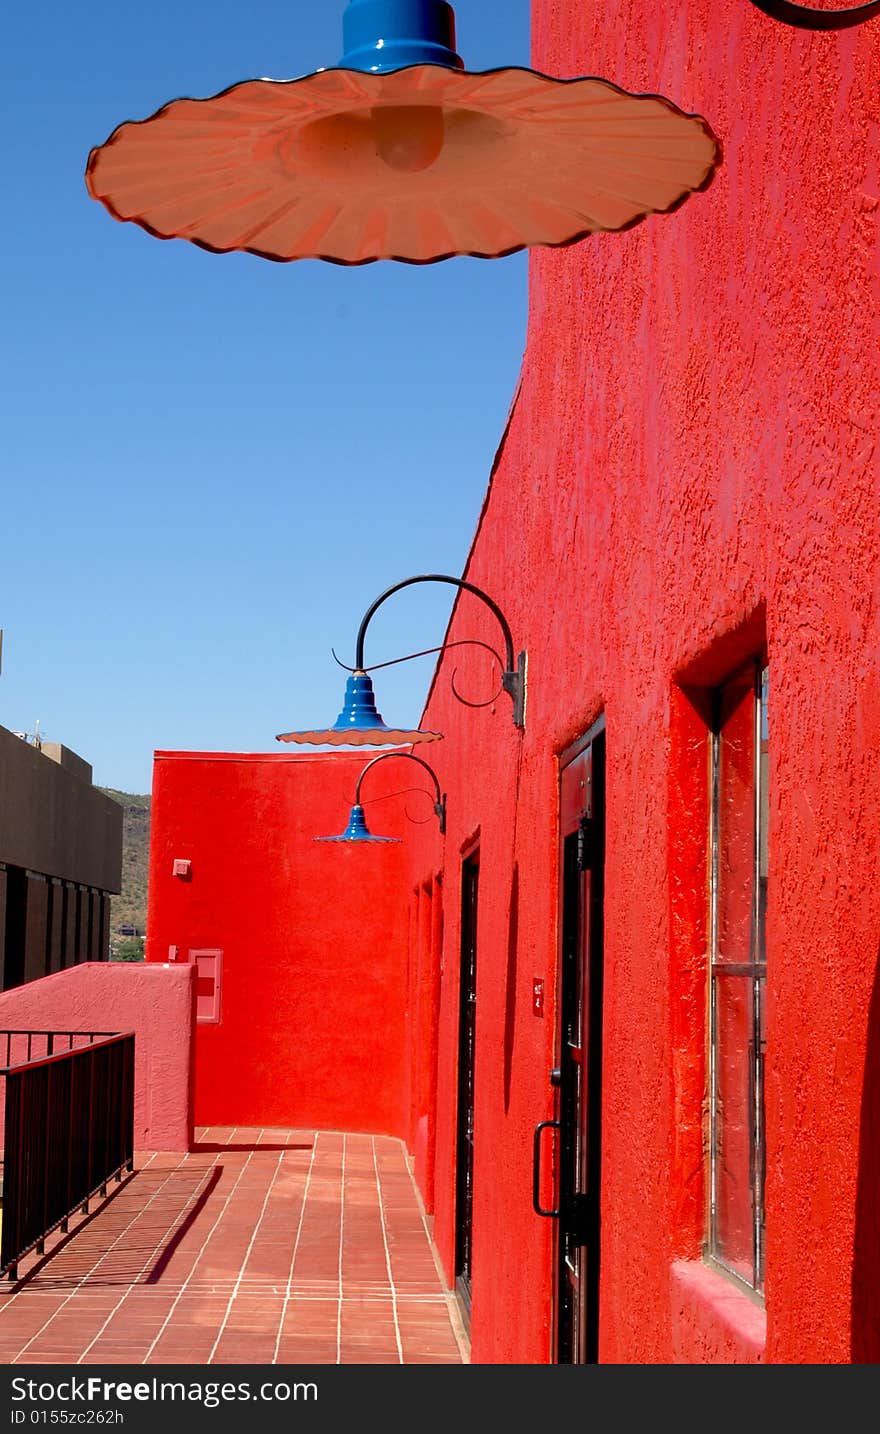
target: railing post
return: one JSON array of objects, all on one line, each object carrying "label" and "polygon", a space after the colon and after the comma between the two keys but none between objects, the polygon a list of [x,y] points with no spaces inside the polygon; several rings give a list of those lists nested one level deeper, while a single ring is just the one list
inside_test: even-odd
[{"label": "railing post", "polygon": [[94,1085],[91,1052],[85,1059],[87,1064],[89,1079],[87,1139],[86,1144],[87,1153],[86,1168],[86,1186],[87,1194],[81,1208],[83,1214],[88,1214],[90,1207],[89,1197],[92,1187],[93,1134],[94,1126],[93,1112],[94,1104]]},{"label": "railing post", "polygon": [[106,1197],[107,1191],[107,1177],[110,1152],[110,1118],[112,1063],[112,1045],[107,1045],[100,1048],[98,1054],[101,1062],[105,1068],[105,1077],[102,1088],[99,1080],[99,1095],[101,1099],[103,1113],[104,1147],[104,1157],[102,1163],[102,1172],[103,1178],[100,1188],[100,1197]]},{"label": "railing post", "polygon": [[127,1139],[127,1148],[129,1152],[128,1168],[131,1173],[134,1169],[134,1114],[136,1070],[135,1053],[135,1037],[133,1032],[128,1039],[128,1088]]},{"label": "railing post", "polygon": [[[19,1078],[17,1083],[18,1087],[18,1109],[16,1138],[14,1155],[19,1174],[17,1183],[15,1207],[15,1248],[16,1252],[20,1249],[21,1243],[22,1202],[21,1173],[23,1166],[24,1111],[25,1084],[23,1079]],[[5,1184],[5,1169],[4,1171],[4,1186]]]},{"label": "railing post", "polygon": [[128,1153],[126,1136],[127,1084],[128,1058],[128,1038],[121,1045],[120,1083],[119,1124],[119,1165],[116,1178],[121,1182]]},{"label": "railing post", "polygon": [[68,1096],[66,1117],[67,1139],[66,1168],[66,1189],[64,1205],[65,1213],[61,1223],[61,1229],[63,1233],[67,1233],[69,1229],[69,1215],[73,1198],[72,1191],[73,1159],[73,1120],[75,1104],[75,1064],[70,1058],[70,1078],[68,1084]]},{"label": "railing post", "polygon": [[[52,1065],[46,1065],[46,1098],[43,1185],[42,1214],[42,1224],[44,1231],[48,1224],[50,1167],[52,1158],[52,1105],[54,1069]],[[45,1250],[45,1238],[41,1237],[37,1244],[37,1254],[43,1254]],[[51,1035],[48,1043],[51,1048]],[[48,1054],[53,1054],[50,1047]]]},{"label": "railing post", "polygon": [[[14,1254],[14,1244],[10,1237],[12,1210],[9,1205],[14,1199],[14,1186],[9,1182],[8,1160],[7,1156],[7,1167],[4,1171],[4,1204],[6,1208],[6,1218],[0,1236],[0,1260],[4,1269],[8,1259]],[[8,1073],[5,1080],[4,1102],[4,1117],[6,1150],[12,1149],[14,1140],[14,1083],[11,1088]]]},{"label": "railing post", "polygon": [[[22,1144],[23,1100],[22,1087],[13,1070],[7,1069],[4,1073],[6,1077],[3,1190],[3,1211],[2,1234],[0,1238],[0,1257],[4,1271],[11,1280],[17,1279],[17,1258],[20,1242],[21,1174],[22,1170],[21,1150]],[[7,1041],[7,1067],[11,1056],[11,1042],[15,1031],[5,1032]]]}]

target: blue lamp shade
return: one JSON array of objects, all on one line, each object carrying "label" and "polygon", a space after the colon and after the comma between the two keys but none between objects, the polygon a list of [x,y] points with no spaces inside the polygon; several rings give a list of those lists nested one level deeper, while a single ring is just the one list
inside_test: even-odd
[{"label": "blue lamp shade", "polygon": [[348,825],[339,836],[318,837],[312,840],[328,842],[360,842],[389,843],[400,842],[399,838],[377,836],[370,833],[366,824],[363,806],[356,803],[351,809]]},{"label": "blue lamp shade", "polygon": [[343,707],[331,728],[278,734],[277,741],[316,745],[365,746],[409,744],[442,739],[440,733],[392,728],[385,723],[377,710],[372,681],[367,672],[356,671],[347,679]]},{"label": "blue lamp shade", "polygon": [[708,123],[658,95],[634,95],[601,78],[559,79],[517,66],[469,73],[456,52],[454,16],[446,0],[351,0],[343,17],[344,53],[339,64],[293,80],[248,79],[206,99],[175,99],[144,120],[123,123],[88,157],[86,187],[116,220],[134,223],[159,239],[182,238],[214,253],[243,251],[282,263],[310,257],[351,266],[387,259],[424,265],[460,254],[491,259],[526,247],[567,245],[596,232],[625,230],[652,213],[668,213],[710,182],[722,155]]}]

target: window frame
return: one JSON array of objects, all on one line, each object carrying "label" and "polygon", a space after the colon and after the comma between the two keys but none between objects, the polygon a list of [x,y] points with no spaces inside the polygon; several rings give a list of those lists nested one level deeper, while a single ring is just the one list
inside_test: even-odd
[{"label": "window frame", "polygon": [[[765,1192],[766,1140],[764,1096],[766,997],[766,892],[768,840],[767,766],[769,665],[765,652],[741,666],[713,690],[709,750],[709,914],[708,989],[708,1202],[704,1259],[763,1304],[765,1287]],[[749,1094],[749,1179],[751,1206],[752,1281],[748,1281],[725,1257],[718,1231],[719,1081],[718,982],[729,976],[747,977],[751,983],[751,1039],[746,1062]],[[749,671],[753,674],[753,781],[754,789],[751,914],[748,962],[723,960],[718,945],[720,878],[719,874],[722,748],[722,703],[725,690]]]}]

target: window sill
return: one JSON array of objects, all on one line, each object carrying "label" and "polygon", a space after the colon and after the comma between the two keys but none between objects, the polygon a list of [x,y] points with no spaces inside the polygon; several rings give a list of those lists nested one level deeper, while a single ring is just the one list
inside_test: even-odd
[{"label": "window sill", "polygon": [[766,1340],[766,1310],[718,1271],[700,1261],[676,1261],[671,1268],[671,1317],[674,1358],[678,1363],[763,1363]]}]

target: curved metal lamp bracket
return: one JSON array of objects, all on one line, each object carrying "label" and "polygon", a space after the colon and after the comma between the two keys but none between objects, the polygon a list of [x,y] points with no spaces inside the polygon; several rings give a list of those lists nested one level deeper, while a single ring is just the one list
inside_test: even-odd
[{"label": "curved metal lamp bracket", "polygon": [[[474,645],[479,646],[490,652],[498,664],[499,668],[503,671],[503,659],[497,650],[483,640],[475,639],[461,639],[409,654],[377,664],[372,664],[360,670],[367,672],[372,672],[383,668],[427,655],[444,652],[450,648],[465,645]],[[479,702],[472,701],[462,696],[455,687],[455,676],[458,669],[454,669],[450,683],[453,694],[461,704],[474,708],[490,706],[495,702],[503,689],[503,685],[487,700]],[[356,669],[343,663],[331,646],[331,654],[339,666],[353,674]]]},{"label": "curved metal lamp bracket", "polygon": [[475,709],[491,706],[496,702],[499,695],[504,689],[503,682],[491,697],[482,701],[473,701],[466,698],[459,692],[455,685],[455,677],[458,669],[454,669],[451,675],[450,682],[451,691],[456,700],[463,705]]},{"label": "curved metal lamp bracket", "polygon": [[880,0],[873,0],[861,5],[840,10],[818,9],[794,3],[790,0],[751,0],[752,4],[770,17],[783,23],[799,28],[818,31],[833,31],[848,28],[867,21],[880,15]]},{"label": "curved metal lamp bracket", "polygon": [[[365,672],[372,672],[393,665],[424,656],[445,651],[450,648],[463,645],[475,645],[480,646],[489,651],[497,661],[500,668],[503,668],[503,659],[496,649],[484,641],[477,639],[460,639],[379,663],[368,665],[358,670]],[[353,673],[358,669],[343,662],[331,646],[331,654],[338,665],[348,672]]]},{"label": "curved metal lamp bracket", "polygon": [[[368,670],[364,665],[364,643],[368,625],[378,608],[392,595],[413,584],[425,582],[439,582],[449,584],[473,593],[493,612],[501,628],[505,647],[505,656],[500,687],[511,697],[513,708],[513,723],[520,728],[524,728],[526,654],[521,651],[516,658],[510,627],[500,608],[483,590],[463,579],[441,574],[424,574],[410,577],[385,590],[370,606],[361,621],[356,640],[355,671],[363,672]],[[443,647],[429,650],[441,651]],[[456,693],[459,701],[465,701]],[[489,705],[467,703],[465,705]]]},{"label": "curved metal lamp bracket", "polygon": [[435,792],[434,811],[438,818],[441,835],[445,835],[446,823],[446,797],[441,792],[438,779],[433,769],[421,758],[411,753],[394,751],[380,754],[367,763],[359,775],[355,791],[355,805],[361,805],[361,786],[366,775],[377,763],[394,758],[410,760],[419,764],[430,776],[434,784]]}]

